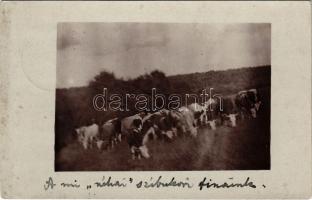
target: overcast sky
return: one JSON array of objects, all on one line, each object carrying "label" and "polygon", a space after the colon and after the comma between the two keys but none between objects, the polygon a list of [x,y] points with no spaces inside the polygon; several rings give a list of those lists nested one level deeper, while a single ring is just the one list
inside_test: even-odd
[{"label": "overcast sky", "polygon": [[87,85],[94,76],[105,70],[114,73],[117,77],[132,78],[151,71],[155,69],[159,69],[169,75],[190,73],[197,72],[205,72],[211,70],[222,70],[232,68],[238,68],[250,66],[270,65],[271,55],[271,35],[270,24],[211,24],[145,23],[58,23],[57,50],[57,87],[60,88]]}]

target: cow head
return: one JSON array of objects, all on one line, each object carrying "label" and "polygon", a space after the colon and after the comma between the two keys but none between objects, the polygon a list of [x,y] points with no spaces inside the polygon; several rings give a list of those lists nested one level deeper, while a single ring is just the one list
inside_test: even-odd
[{"label": "cow head", "polygon": [[237,118],[238,114],[229,114],[229,116],[231,124],[232,127],[236,127],[236,116]]},{"label": "cow head", "polygon": [[208,124],[208,118],[207,111],[203,116],[203,123],[204,125]]},{"label": "cow head", "polygon": [[169,130],[165,132],[165,135],[171,140],[172,140],[174,136],[174,132],[171,130]]},{"label": "cow head", "polygon": [[81,128],[76,128],[75,131],[77,134],[77,138],[80,143],[82,143],[84,141],[85,135],[85,127],[79,127]]},{"label": "cow head", "polygon": [[172,132],[174,137],[177,137],[177,128],[176,127],[172,127]]},{"label": "cow head", "polygon": [[207,118],[207,114],[206,110],[203,110],[203,111],[200,117],[200,121],[201,125],[206,125],[206,123],[208,119]]},{"label": "cow head", "polygon": [[255,104],[256,111],[260,111],[259,110],[261,103],[261,101],[260,101],[256,103]]},{"label": "cow head", "polygon": [[150,158],[150,155],[149,155],[147,147],[145,145],[140,147],[139,148],[140,152],[143,157],[147,159]]},{"label": "cow head", "polygon": [[120,134],[119,133],[117,137],[119,142],[123,141],[122,140],[122,135]]},{"label": "cow head", "polygon": [[101,150],[104,142],[103,140],[99,140],[95,142],[97,143],[96,144],[99,150]]},{"label": "cow head", "polygon": [[150,127],[146,130],[145,131],[143,127],[144,132],[141,133],[144,135],[142,143],[142,145],[146,145],[147,144],[149,140],[154,139],[156,139],[155,127],[153,126]]},{"label": "cow head", "polygon": [[143,120],[144,117],[148,115],[149,114],[145,111],[141,111],[143,112],[138,113],[138,117],[139,115]]},{"label": "cow head", "polygon": [[83,146],[85,150],[86,149],[88,148],[88,139],[85,135],[85,133],[86,127],[82,127],[75,129],[76,132],[78,137],[77,137],[79,144],[80,142]]},{"label": "cow head", "polygon": [[208,121],[208,123],[212,130],[216,130],[216,120],[210,120],[212,121]]},{"label": "cow head", "polygon": [[134,118],[133,123],[134,128],[138,130],[139,131],[143,130],[142,129],[142,120],[140,119],[135,119]]},{"label": "cow head", "polygon": [[250,110],[251,116],[254,118],[258,117],[257,116],[257,112],[256,107],[252,107]]},{"label": "cow head", "polygon": [[223,114],[223,116],[224,120],[229,121],[230,125],[230,126],[235,127],[236,127],[237,123],[236,125],[236,121],[238,114],[236,113],[234,114]]}]

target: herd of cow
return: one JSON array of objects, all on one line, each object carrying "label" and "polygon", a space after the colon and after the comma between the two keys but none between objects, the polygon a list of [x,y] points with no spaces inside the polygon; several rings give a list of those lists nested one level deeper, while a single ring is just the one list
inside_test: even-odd
[{"label": "herd of cow", "polygon": [[207,126],[214,130],[219,126],[225,125],[235,127],[237,118],[246,119],[256,118],[260,107],[261,101],[257,89],[242,90],[236,94],[225,96],[219,100],[211,98],[203,104],[195,103],[172,110],[163,109],[153,113],[141,112],[135,115],[127,117],[122,119],[116,118],[109,120],[100,126],[95,123],[89,126],[85,126],[75,129],[78,137],[78,142],[86,149],[95,146],[101,150],[107,143],[109,148],[113,148],[118,143],[126,139],[133,159],[149,158],[150,156],[146,145],[149,140],[156,140],[171,141],[178,137],[189,136],[196,137],[200,126]]}]

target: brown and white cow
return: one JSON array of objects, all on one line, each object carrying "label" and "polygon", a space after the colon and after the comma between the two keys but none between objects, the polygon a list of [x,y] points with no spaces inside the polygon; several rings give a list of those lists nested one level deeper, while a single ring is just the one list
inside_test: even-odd
[{"label": "brown and white cow", "polygon": [[236,127],[237,125],[238,109],[235,102],[235,95],[230,95],[222,98],[222,102],[219,109],[221,114],[221,122],[222,124],[226,124],[232,127]]},{"label": "brown and white cow", "polygon": [[141,121],[141,127],[138,128],[141,129],[142,127],[142,121],[145,114],[141,113],[138,114],[136,114],[132,116],[126,117],[121,120],[121,131],[122,135],[126,136],[130,133],[132,132],[133,128],[135,128],[134,123],[133,125],[133,121],[137,119]]},{"label": "brown and white cow", "polygon": [[127,138],[126,136],[127,140],[129,146],[132,157],[132,159],[137,159],[135,158],[141,159],[141,157],[143,157],[147,159],[150,158],[150,153],[149,155],[148,149],[146,145],[146,141],[144,141],[145,136],[143,132],[142,131],[142,121],[139,119],[134,119],[132,122],[132,129],[128,131]]},{"label": "brown and white cow", "polygon": [[217,110],[221,107],[218,104],[219,102],[211,98],[206,102],[205,101],[206,117],[206,124],[208,124],[212,130],[216,130],[217,125],[217,121],[219,117],[220,111],[221,110]]},{"label": "brown and white cow", "polygon": [[[160,139],[172,140],[176,135],[177,137],[177,133],[175,125],[175,121],[171,116],[171,111],[164,109],[159,111],[152,114],[150,114],[143,118],[143,127],[142,131],[150,133],[146,135],[150,138],[156,138],[156,137]],[[155,135],[151,135],[152,132]]]},{"label": "brown and white cow", "polygon": [[239,91],[236,97],[236,104],[240,112],[242,118],[246,118],[244,117],[251,118],[256,118],[257,116],[257,112],[258,112],[260,108],[261,102],[258,97],[258,93],[256,89],[251,89],[249,90]]},{"label": "brown and white cow", "polygon": [[116,118],[109,120],[102,125],[100,133],[99,140],[97,141],[97,145],[100,150],[104,141],[108,141],[108,142],[112,149],[114,146],[114,145],[118,143],[118,141],[121,142],[121,120],[117,118]]},{"label": "brown and white cow", "polygon": [[203,106],[197,103],[193,103],[189,105],[188,106],[187,108],[192,111],[194,115],[195,125],[196,126],[205,125],[207,121],[206,109],[205,105]]}]

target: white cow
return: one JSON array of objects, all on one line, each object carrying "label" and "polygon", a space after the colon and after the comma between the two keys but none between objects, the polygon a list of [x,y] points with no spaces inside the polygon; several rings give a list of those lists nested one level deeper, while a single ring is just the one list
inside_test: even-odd
[{"label": "white cow", "polygon": [[95,140],[99,135],[99,127],[96,123],[93,124],[89,126],[83,126],[74,130],[76,131],[78,138],[78,142],[79,142],[83,145],[84,149],[88,149],[89,145],[93,146],[92,145],[94,139]]},{"label": "white cow", "polygon": [[180,109],[179,107],[179,112],[181,112],[183,117],[180,119],[186,130],[186,132],[189,132],[191,136],[196,137],[197,135],[197,128],[194,123],[195,120],[193,111],[192,111],[186,107],[181,107]]}]

